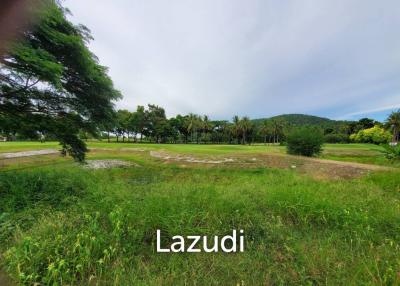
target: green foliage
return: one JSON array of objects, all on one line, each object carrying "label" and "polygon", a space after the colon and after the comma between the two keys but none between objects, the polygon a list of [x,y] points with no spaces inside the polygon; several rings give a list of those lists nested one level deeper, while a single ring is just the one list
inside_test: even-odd
[{"label": "green foliage", "polygon": [[[56,137],[75,159],[83,161],[85,149],[79,141],[78,132],[82,130],[95,134],[98,127],[109,120],[113,112],[113,101],[120,97],[120,93],[114,89],[113,84],[107,73],[107,69],[99,64],[95,55],[90,52],[87,46],[91,38],[89,30],[81,25],[75,25],[68,21],[66,16],[67,10],[63,8],[54,0],[40,0],[38,6],[31,11],[38,20],[30,24],[27,29],[18,31],[16,37],[18,41],[12,44],[6,56],[2,58],[2,63],[0,71],[0,129],[3,133],[10,134],[23,133],[26,137],[36,138],[41,134],[51,134]],[[65,130],[70,130],[67,135]]]},{"label": "green foliage", "polygon": [[329,120],[331,119],[316,116],[301,114],[283,114],[285,115],[280,115],[276,116],[266,119],[257,119],[253,120],[256,124],[261,123],[265,120],[271,121],[272,120],[281,120],[286,122],[287,124],[292,125],[302,126],[307,125],[317,125],[321,126],[325,124],[329,124],[334,122],[334,120]]},{"label": "green foliage", "polygon": [[308,156],[312,156],[320,154],[322,150],[322,146],[324,139],[321,131],[315,128],[311,127],[303,127],[292,130],[288,135],[287,138],[287,152],[290,154]]},{"label": "green foliage", "polygon": [[382,128],[378,126],[374,126],[374,127],[368,129],[360,130],[358,133],[350,135],[350,139],[355,142],[365,143],[369,143],[378,144],[387,143],[391,140],[392,136],[389,132]]},{"label": "green foliage", "polygon": [[358,121],[358,125],[359,125],[361,129],[368,129],[373,127],[377,124],[376,123],[373,119],[367,118],[362,118]]},{"label": "green foliage", "polygon": [[348,143],[349,141],[349,136],[344,134],[341,134],[332,133],[324,135],[324,142],[327,143]]},{"label": "green foliage", "polygon": [[141,142],[144,137],[145,142],[166,143],[210,143],[249,144],[258,142],[269,143],[277,143],[284,144],[286,134],[292,129],[310,122],[310,126],[316,126],[324,130],[327,142],[338,143],[344,143],[349,141],[348,136],[352,130],[358,130],[362,128],[362,124],[367,124],[371,121],[363,119],[362,123],[354,122],[336,121],[318,117],[298,114],[284,115],[272,117],[261,121],[260,119],[252,120],[247,117],[234,116],[231,122],[226,120],[216,121],[211,121],[207,115],[201,116],[197,114],[180,115],[167,119],[165,115],[165,110],[159,106],[149,104],[146,109],[144,106],[138,106],[136,111],[132,112],[125,110],[117,110],[114,122],[109,122],[102,130],[115,135],[118,142],[121,136],[125,142],[126,136],[132,134],[135,142],[138,134]]},{"label": "green foliage", "polygon": [[60,144],[62,147],[61,154],[64,156],[69,155],[74,158],[74,160],[81,162],[85,161],[85,155],[88,150],[85,143],[75,135],[73,134],[65,134],[64,132],[64,134],[58,137]]},{"label": "green foliage", "polygon": [[394,145],[392,146],[388,144],[383,144],[385,157],[391,161],[400,161],[400,144]]},{"label": "green foliage", "polygon": [[392,142],[399,142],[400,140],[400,134],[399,136],[400,128],[400,108],[399,110],[391,112],[391,113],[388,117],[385,123],[387,128],[390,130],[392,130],[393,134]]},{"label": "green foliage", "polygon": [[[349,135],[353,133],[359,135],[356,141],[356,135],[352,135],[352,141],[379,144],[387,141],[388,133],[383,134],[385,138],[382,142],[377,133],[373,138],[368,138],[370,132],[383,129],[383,124],[368,118],[363,118],[358,121],[337,121],[319,117],[299,114],[280,115],[266,119],[259,119],[251,120],[247,117],[234,116],[231,122],[226,120],[216,121],[211,121],[207,115],[201,116],[196,114],[180,115],[168,119],[165,115],[165,110],[159,106],[150,104],[146,107],[138,106],[136,111],[117,110],[114,122],[110,121],[102,130],[114,133],[118,138],[122,136],[124,141],[126,135],[132,134],[136,136],[140,134],[140,138],[148,142],[165,143],[233,143],[240,144],[261,142],[265,143],[277,143],[284,144],[285,138],[291,129],[304,126],[314,126],[323,130],[325,143],[350,143]],[[396,141],[398,136],[398,114],[394,111],[389,117],[385,124],[385,129],[393,131],[393,140]],[[363,134],[367,135],[363,139]]]}]

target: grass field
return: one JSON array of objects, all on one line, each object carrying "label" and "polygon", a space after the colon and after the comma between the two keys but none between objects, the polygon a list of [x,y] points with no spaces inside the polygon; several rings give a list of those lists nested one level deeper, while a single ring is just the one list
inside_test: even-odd
[{"label": "grass field", "polygon": [[[54,154],[6,159],[1,157],[2,153],[58,148],[57,143],[16,142],[1,142],[0,147],[0,239],[1,261],[0,284],[47,285],[400,285],[400,164],[391,164],[382,156],[380,146],[360,144],[326,145],[319,159],[307,159],[285,155],[285,148],[280,146],[192,145],[169,145],[89,142],[88,160],[102,160],[115,159],[131,162],[131,167],[92,170]],[[161,229],[163,243],[168,244],[171,236],[197,234],[212,236],[229,234],[234,229],[243,229],[245,233],[245,251],[241,253],[156,253],[156,229]]]}]

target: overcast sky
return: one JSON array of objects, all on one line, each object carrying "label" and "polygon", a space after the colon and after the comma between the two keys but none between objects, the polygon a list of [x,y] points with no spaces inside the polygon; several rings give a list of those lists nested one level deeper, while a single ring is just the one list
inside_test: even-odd
[{"label": "overcast sky", "polygon": [[190,112],[209,115],[213,119],[229,119],[236,114],[253,118],[266,117],[283,113],[304,113],[339,119],[355,119],[366,116],[382,119],[394,108],[400,108],[400,0],[374,0],[292,0],[241,0],[167,0],[112,0],[65,0],[64,5],[72,11],[72,22],[85,24],[92,32],[94,40],[90,45],[91,50],[99,57],[101,64],[109,67],[109,73],[118,89],[123,93],[124,99],[117,103],[117,107],[134,110],[137,105],[158,104],[165,108],[168,116]]}]

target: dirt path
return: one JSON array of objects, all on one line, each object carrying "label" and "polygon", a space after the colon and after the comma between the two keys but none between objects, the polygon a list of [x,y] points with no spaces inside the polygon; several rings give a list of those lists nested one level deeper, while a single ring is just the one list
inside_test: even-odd
[{"label": "dirt path", "polygon": [[59,151],[54,149],[43,149],[41,150],[22,151],[18,152],[2,153],[0,153],[0,158],[9,159],[14,158],[27,157],[40,155],[44,155],[55,154],[59,153]]}]

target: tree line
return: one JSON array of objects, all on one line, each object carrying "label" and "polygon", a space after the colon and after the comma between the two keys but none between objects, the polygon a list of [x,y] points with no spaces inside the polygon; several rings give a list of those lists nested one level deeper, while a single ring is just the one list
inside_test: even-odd
[{"label": "tree line", "polygon": [[[290,132],[298,127],[296,123],[299,117],[307,117],[304,115],[298,115],[290,121],[281,116],[260,120],[252,120],[246,116],[240,117],[236,115],[230,120],[210,120],[209,116],[190,113],[186,115],[178,115],[170,118],[166,117],[165,109],[156,105],[150,104],[146,107],[140,105],[133,113],[125,109],[116,111],[111,120],[100,128],[101,137],[110,141],[112,137],[118,142],[139,142],[168,143],[223,144],[282,143]],[[387,141],[388,134],[392,131],[393,141],[398,141],[400,125],[400,111],[394,111],[384,123],[367,118],[363,118],[357,121],[334,121],[318,122],[314,125],[323,133],[325,142],[332,143],[348,143],[354,138],[367,138],[354,135],[366,133],[374,133],[370,136],[381,136],[380,140]]]},{"label": "tree line", "polygon": [[178,115],[168,119],[163,108],[156,105],[150,104],[146,107],[139,105],[134,113],[127,110],[120,110],[116,111],[113,119],[101,128],[102,137],[110,140],[111,137],[115,138],[117,142],[125,142],[129,141],[140,142],[167,143],[192,143],[201,144],[208,143],[249,144],[260,141],[265,142],[278,143],[284,136],[284,130],[287,124],[282,120],[267,120],[259,127],[247,116],[242,117],[234,116],[231,122],[227,120],[212,120],[206,115],[199,115],[191,113],[184,115]]}]

